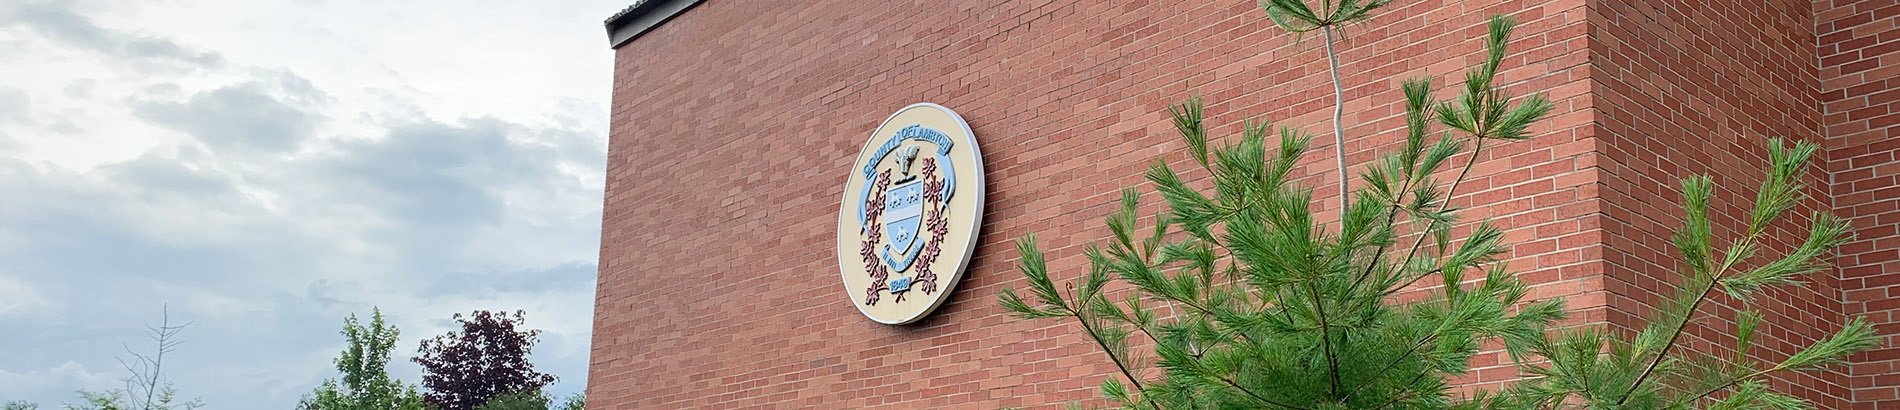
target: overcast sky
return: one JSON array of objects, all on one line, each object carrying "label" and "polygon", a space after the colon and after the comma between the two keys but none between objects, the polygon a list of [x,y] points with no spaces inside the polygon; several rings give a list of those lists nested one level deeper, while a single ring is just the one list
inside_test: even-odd
[{"label": "overcast sky", "polygon": [[221,409],[286,408],[334,372],[342,318],[379,306],[403,332],[392,373],[408,382],[418,381],[419,367],[407,361],[419,339],[449,330],[451,314],[478,309],[526,309],[530,327],[545,330],[532,361],[558,378],[556,393],[579,392],[585,384],[600,214],[611,59],[600,22],[630,0],[0,0],[0,400],[31,400],[53,409],[76,390],[120,387],[122,346],[148,352],[142,326],[158,321],[166,304],[175,320],[192,322],[165,368],[181,392]]}]

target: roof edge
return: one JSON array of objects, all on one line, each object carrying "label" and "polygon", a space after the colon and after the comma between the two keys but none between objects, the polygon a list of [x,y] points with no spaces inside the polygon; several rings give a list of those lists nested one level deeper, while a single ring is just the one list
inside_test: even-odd
[{"label": "roof edge", "polygon": [[605,20],[604,25],[608,36],[610,48],[617,49],[688,9],[703,2],[705,0],[636,0],[633,4]]}]

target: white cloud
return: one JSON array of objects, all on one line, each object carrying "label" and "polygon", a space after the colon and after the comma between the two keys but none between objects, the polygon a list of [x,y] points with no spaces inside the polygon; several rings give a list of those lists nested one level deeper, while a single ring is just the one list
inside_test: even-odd
[{"label": "white cloud", "polygon": [[[66,361],[54,367],[21,372],[17,372],[0,369],[0,397],[7,397],[49,388],[60,389],[77,389],[81,388],[95,390],[111,388],[118,384],[118,377],[111,372],[89,370],[86,366],[74,361]],[[52,407],[52,403],[42,403],[43,407]]]},{"label": "white cloud", "polygon": [[45,307],[48,303],[46,299],[40,296],[32,286],[21,280],[5,274],[0,274],[0,317],[5,317],[11,315],[30,313],[30,309]]},{"label": "white cloud", "polygon": [[0,295],[0,352],[0,400],[30,399],[48,406],[71,399],[72,389],[116,387],[116,353],[145,344],[141,331],[168,305],[173,318],[192,321],[168,372],[187,396],[200,396],[215,408],[286,408],[326,376],[342,340],[335,334],[344,316],[380,306],[405,335],[393,373],[417,381],[418,368],[404,360],[419,339],[448,330],[450,314],[477,309],[528,309],[530,326],[545,330],[534,360],[541,370],[561,376],[556,392],[577,392],[585,381],[600,212],[611,54],[603,45],[599,19],[625,5],[621,0],[555,2],[308,0],[29,1],[0,3],[0,55],[35,55],[33,63],[0,65]]}]

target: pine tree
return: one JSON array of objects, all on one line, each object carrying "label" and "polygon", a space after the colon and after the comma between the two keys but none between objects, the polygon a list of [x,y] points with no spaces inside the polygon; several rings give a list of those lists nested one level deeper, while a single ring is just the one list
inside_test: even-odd
[{"label": "pine tree", "polygon": [[[1365,188],[1355,191],[1337,221],[1322,221],[1313,213],[1314,191],[1291,178],[1311,138],[1297,129],[1249,121],[1238,141],[1215,149],[1208,138],[1199,99],[1170,108],[1193,163],[1212,174],[1212,193],[1195,188],[1167,163],[1158,160],[1145,175],[1169,209],[1147,220],[1139,216],[1140,194],[1124,190],[1121,210],[1106,218],[1111,239],[1085,249],[1091,267],[1082,278],[1059,289],[1031,235],[1019,242],[1020,268],[1030,282],[1026,295],[1006,289],[1000,303],[1020,318],[1073,319],[1122,373],[1102,383],[1103,396],[1124,407],[1142,409],[1256,408],[1311,409],[1440,408],[1453,404],[1445,379],[1468,371],[1468,361],[1489,340],[1501,340],[1514,357],[1527,354],[1562,311],[1560,300],[1524,303],[1528,290],[1496,257],[1503,252],[1503,232],[1484,220],[1468,236],[1454,240],[1450,232],[1459,210],[1446,204],[1489,140],[1523,140],[1525,128],[1548,113],[1552,105],[1540,95],[1517,99],[1500,89],[1495,81],[1513,23],[1503,16],[1490,20],[1486,62],[1467,74],[1463,95],[1450,101],[1434,102],[1430,80],[1409,80],[1403,86],[1407,114],[1404,143],[1359,172]],[[1429,277],[1451,286],[1437,287],[1426,301],[1399,303],[1392,296]],[[1458,178],[1446,183],[1433,176],[1472,146]],[[1318,15],[1331,16],[1363,9],[1365,2],[1340,1]],[[1152,356],[1132,353],[1131,342],[1152,346]],[[1344,22],[1328,16],[1312,20],[1324,28]]]},{"label": "pine tree", "polygon": [[[1495,257],[1503,251],[1502,231],[1481,220],[1464,239],[1450,238],[1459,210],[1447,204],[1488,142],[1525,139],[1525,129],[1552,109],[1541,95],[1518,98],[1499,89],[1496,80],[1513,22],[1502,15],[1490,20],[1485,62],[1467,73],[1460,97],[1434,102],[1429,79],[1405,81],[1406,133],[1402,147],[1369,164],[1359,174],[1364,187],[1345,196],[1338,221],[1316,221],[1313,191],[1290,180],[1311,138],[1296,129],[1249,121],[1237,143],[1211,148],[1198,98],[1169,109],[1193,162],[1212,175],[1212,193],[1194,187],[1162,160],[1145,173],[1168,210],[1144,220],[1137,191],[1124,190],[1121,209],[1107,218],[1111,239],[1085,248],[1091,268],[1081,278],[1058,288],[1032,235],[1018,242],[1020,269],[1028,279],[1027,293],[1004,290],[999,303],[1019,318],[1073,320],[1121,373],[1100,386],[1104,397],[1128,409],[1256,408],[1307,409],[1456,408],[1513,409],[1808,408],[1804,401],[1769,390],[1764,377],[1772,372],[1821,368],[1879,344],[1870,325],[1856,317],[1834,335],[1767,367],[1748,358],[1762,315],[1749,309],[1736,317],[1736,350],[1719,356],[1684,350],[1680,337],[1718,288],[1733,299],[1747,301],[1768,287],[1798,285],[1800,277],[1829,269],[1827,258],[1849,235],[1844,220],[1817,212],[1807,240],[1781,258],[1746,268],[1762,249],[1766,230],[1805,198],[1799,169],[1818,148],[1810,143],[1768,145],[1770,163],[1744,234],[1719,252],[1714,248],[1708,207],[1714,184],[1705,176],[1684,180],[1686,222],[1673,241],[1689,267],[1676,295],[1650,315],[1647,327],[1630,341],[1611,337],[1598,327],[1545,331],[1564,312],[1560,300],[1525,301],[1526,287]],[[1265,0],[1262,5],[1277,25],[1297,33],[1322,30],[1335,87],[1334,154],[1345,141],[1334,30],[1363,19],[1386,0],[1321,0],[1317,12],[1299,0]],[[1451,399],[1445,381],[1468,370],[1468,361],[1489,340],[1497,340],[1529,378],[1493,395],[1482,391],[1467,399]],[[1454,180],[1437,182],[1433,176],[1472,146]],[[1425,301],[1398,302],[1393,296],[1428,279]],[[1151,354],[1136,354],[1134,343],[1151,349]]]}]

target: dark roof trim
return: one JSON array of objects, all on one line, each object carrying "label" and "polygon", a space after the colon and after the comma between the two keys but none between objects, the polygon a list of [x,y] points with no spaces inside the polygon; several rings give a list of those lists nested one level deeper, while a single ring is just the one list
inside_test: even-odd
[{"label": "dark roof trim", "polygon": [[637,0],[631,5],[605,20],[605,26],[610,42],[610,47],[616,49],[690,8],[705,0]]}]

